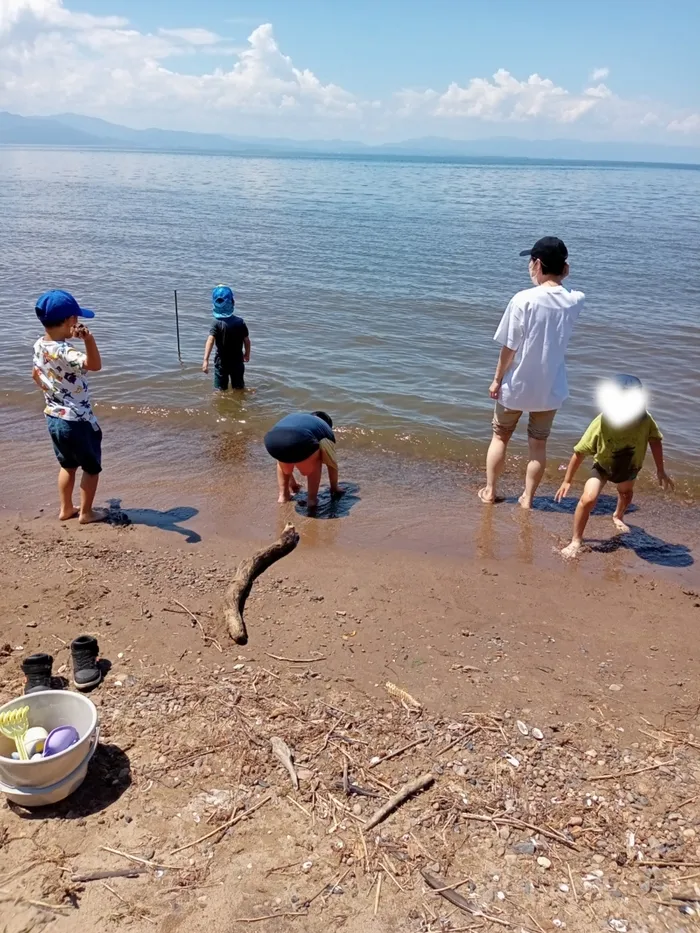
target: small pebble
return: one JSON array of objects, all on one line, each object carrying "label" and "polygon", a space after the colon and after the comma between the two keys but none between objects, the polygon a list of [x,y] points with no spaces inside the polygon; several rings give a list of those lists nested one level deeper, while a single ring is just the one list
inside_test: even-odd
[{"label": "small pebble", "polygon": [[544,856],[539,856],[537,859],[537,865],[544,869],[550,869],[552,864],[551,860]]}]

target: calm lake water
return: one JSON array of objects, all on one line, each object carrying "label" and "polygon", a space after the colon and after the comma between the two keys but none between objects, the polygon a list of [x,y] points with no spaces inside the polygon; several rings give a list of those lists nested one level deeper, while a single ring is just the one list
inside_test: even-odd
[{"label": "calm lake water", "polygon": [[[700,305],[700,170],[593,164],[580,165],[337,158],[256,158],[178,154],[0,149],[1,278],[6,337],[0,364],[3,430],[42,409],[30,376],[31,346],[39,331],[33,309],[36,296],[48,287],[65,287],[99,314],[93,326],[106,368],[92,379],[98,414],[104,418],[167,418],[178,424],[256,435],[290,409],[323,407],[332,413],[349,443],[431,459],[478,461],[490,432],[489,385],[498,352],[492,335],[510,295],[529,284],[526,262],[517,253],[545,233],[561,236],[570,248],[571,285],[586,292],[587,304],[570,349],[569,379],[572,395],[556,422],[552,453],[563,459],[592,416],[594,382],[618,371],[638,374],[652,390],[652,410],[665,433],[668,456],[690,492],[700,477],[699,311]],[[216,399],[199,366],[210,320],[209,291],[222,281],[235,287],[238,310],[249,323],[254,350],[247,383],[256,391],[241,399]],[[172,290],[178,289],[183,363],[177,361]]]}]

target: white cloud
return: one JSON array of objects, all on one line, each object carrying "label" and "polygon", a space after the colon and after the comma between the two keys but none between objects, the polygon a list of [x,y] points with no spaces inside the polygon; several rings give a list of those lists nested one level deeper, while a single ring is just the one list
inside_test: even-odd
[{"label": "white cloud", "polygon": [[184,74],[166,64],[184,53],[204,52],[229,57],[232,51],[217,34],[203,28],[161,29],[156,34],[140,33],[121,18],[87,16],[69,11],[60,0],[0,0],[0,107],[38,113],[69,109],[110,118],[115,110],[154,117],[177,113],[183,128],[200,126],[208,119],[221,121],[222,114],[245,113],[272,114],[297,109],[312,117],[356,117],[364,106],[353,94],[332,83],[324,83],[308,69],[299,69],[279,49],[270,24],[259,25],[250,35],[246,46],[229,67],[221,67],[204,74]]},{"label": "white cloud", "polygon": [[422,92],[404,91],[396,95],[399,114],[408,114],[417,112],[442,118],[466,118],[495,123],[517,123],[544,121],[559,124],[574,123],[598,106],[600,101],[613,95],[604,84],[589,88],[576,95],[535,73],[522,82],[503,68],[493,74],[493,79],[474,78],[464,87],[453,82],[442,95],[432,89]]},{"label": "white cloud", "polygon": [[687,134],[696,133],[700,133],[700,114],[694,113],[688,115],[681,119],[672,120],[666,127],[669,131]]},{"label": "white cloud", "polygon": [[[490,78],[478,77],[440,89],[402,89],[384,101],[366,100],[296,64],[279,47],[270,24],[256,25],[242,49],[207,28],[164,26],[151,34],[136,29],[123,17],[76,13],[65,5],[71,0],[0,0],[0,108],[31,114],[71,110],[127,123],[246,134],[369,137],[380,135],[398,138],[448,130],[449,135],[472,135],[494,125],[510,125],[515,133],[561,134],[615,138],[700,138],[700,114],[619,97],[604,83],[610,69],[596,67],[583,89],[568,89],[537,73],[522,79],[502,68]],[[181,66],[184,58],[191,67],[187,72]]]},{"label": "white cloud", "polygon": [[207,46],[214,45],[223,40],[215,33],[203,28],[191,28],[169,29],[162,28],[158,31],[161,36],[173,39],[195,46]]}]

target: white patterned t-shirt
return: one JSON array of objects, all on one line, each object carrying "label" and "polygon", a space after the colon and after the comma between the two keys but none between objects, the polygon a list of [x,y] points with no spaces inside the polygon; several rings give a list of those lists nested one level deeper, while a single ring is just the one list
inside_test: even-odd
[{"label": "white patterned t-shirt", "polygon": [[45,399],[44,413],[48,416],[56,417],[71,421],[86,421],[97,427],[97,421],[91,407],[88,384],[85,375],[87,358],[85,352],[78,350],[65,340],[55,341],[41,336],[34,345],[34,367],[43,388]]}]

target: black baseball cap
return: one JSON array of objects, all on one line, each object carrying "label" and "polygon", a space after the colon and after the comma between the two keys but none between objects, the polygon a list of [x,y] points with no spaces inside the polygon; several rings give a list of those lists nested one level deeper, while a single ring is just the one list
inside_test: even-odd
[{"label": "black baseball cap", "polygon": [[529,256],[534,260],[539,259],[546,270],[549,274],[558,275],[564,271],[564,266],[568,258],[568,251],[566,246],[562,240],[556,237],[547,236],[538,240],[532,248],[520,252],[520,256]]}]

